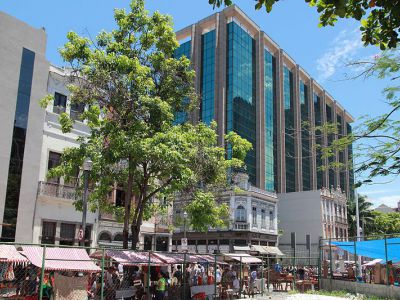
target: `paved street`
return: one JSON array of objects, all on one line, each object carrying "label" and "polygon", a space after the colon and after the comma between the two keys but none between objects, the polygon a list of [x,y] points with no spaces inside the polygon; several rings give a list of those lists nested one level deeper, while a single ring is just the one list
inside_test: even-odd
[{"label": "paved street", "polygon": [[325,296],[319,295],[301,294],[297,294],[277,293],[274,292],[269,295],[259,296],[258,296],[254,298],[242,298],[241,300],[247,299],[266,300],[270,300],[268,299],[275,300],[338,300],[345,299],[340,297]]}]

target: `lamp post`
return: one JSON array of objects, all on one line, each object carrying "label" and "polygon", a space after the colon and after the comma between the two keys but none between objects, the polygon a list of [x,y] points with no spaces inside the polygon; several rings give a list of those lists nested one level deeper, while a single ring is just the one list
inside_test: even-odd
[{"label": "lamp post", "polygon": [[184,238],[186,238],[186,224],[188,215],[186,211],[185,210],[183,214],[184,220]]},{"label": "lamp post", "polygon": [[82,226],[81,233],[80,246],[84,246],[85,241],[86,225],[87,208],[88,188],[88,179],[89,173],[92,169],[93,162],[89,159],[91,158],[86,158],[83,164],[83,168],[84,186],[83,203]]}]

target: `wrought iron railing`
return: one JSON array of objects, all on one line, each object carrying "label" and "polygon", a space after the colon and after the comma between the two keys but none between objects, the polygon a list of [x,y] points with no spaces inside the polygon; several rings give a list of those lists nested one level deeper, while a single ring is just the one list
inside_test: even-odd
[{"label": "wrought iron railing", "polygon": [[38,187],[38,194],[40,195],[54,197],[65,199],[69,199],[74,200],[79,199],[77,198],[81,196],[77,191],[76,187],[64,185],[62,185],[58,183],[46,182],[40,181]]}]

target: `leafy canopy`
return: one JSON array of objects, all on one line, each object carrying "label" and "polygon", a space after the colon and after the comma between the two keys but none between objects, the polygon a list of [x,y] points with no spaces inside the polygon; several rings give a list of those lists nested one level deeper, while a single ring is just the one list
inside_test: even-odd
[{"label": "leafy canopy", "polygon": [[[379,45],[382,50],[388,48],[395,48],[397,44],[400,40],[399,36],[400,30],[400,0],[309,0],[305,0],[310,6],[315,7],[320,15],[320,26],[334,25],[339,18],[351,18],[360,21],[360,29],[362,33],[362,39],[365,45]],[[280,0],[256,0],[255,8],[260,10],[263,6],[268,13],[272,11],[273,5]],[[232,5],[234,0],[209,0],[208,2],[215,7],[223,5]]]},{"label": "leafy canopy", "polygon": [[[155,215],[161,207],[158,200],[164,199],[164,209],[173,198],[176,192],[184,192],[194,199],[192,209],[188,209],[196,228],[204,228],[205,224],[217,225],[226,214],[226,207],[218,205],[214,199],[214,192],[227,183],[227,169],[243,166],[243,157],[252,145],[234,133],[227,134],[226,140],[235,150],[232,159],[226,159],[224,147],[218,147],[215,126],[209,127],[203,124],[193,125],[188,124],[173,126],[174,116],[177,111],[188,110],[198,104],[193,89],[194,72],[187,57],[173,58],[174,51],[178,46],[170,17],[156,12],[151,15],[144,9],[144,0],[132,0],[129,11],[115,9],[116,28],[110,32],[100,32],[94,41],[70,31],[67,36],[68,41],[60,51],[62,57],[70,66],[69,86],[71,103],[87,107],[79,119],[90,127],[90,134],[78,137],[79,147],[65,149],[59,166],[50,171],[49,176],[63,176],[67,179],[75,175],[85,158],[89,157],[93,162],[93,168],[89,175],[90,181],[94,183],[89,198],[90,208],[112,213],[124,219],[124,238],[126,243],[130,223],[132,235],[132,248],[136,247],[142,221]],[[117,207],[110,202],[109,195],[116,186],[121,186],[125,191],[125,202],[123,207]],[[64,112],[59,118],[63,132],[70,132],[74,127],[74,121]],[[40,102],[44,107],[51,101],[51,97],[46,97]],[[76,201],[77,208],[81,207],[81,200]],[[186,105],[185,98],[191,99],[190,104]],[[195,209],[200,206],[208,209]]]}]

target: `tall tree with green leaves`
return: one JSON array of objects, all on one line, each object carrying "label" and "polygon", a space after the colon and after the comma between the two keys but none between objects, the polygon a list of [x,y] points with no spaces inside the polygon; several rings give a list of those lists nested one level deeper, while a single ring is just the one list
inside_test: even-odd
[{"label": "tall tree with green leaves", "polygon": [[[399,36],[400,30],[400,0],[338,0],[334,1],[330,0],[304,0],[310,7],[315,7],[320,15],[320,22],[319,26],[332,26],[341,18],[351,18],[360,21],[360,30],[362,33],[362,39],[365,45],[379,45],[382,50],[388,48],[395,48],[397,44],[400,40]],[[268,13],[271,12],[273,7],[280,0],[254,0],[256,10],[260,9],[264,7]],[[209,3],[216,7],[223,5],[232,5],[235,0],[208,0]]]},{"label": "tall tree with green leaves", "polygon": [[[94,163],[89,177],[94,187],[89,197],[90,208],[112,213],[124,221],[124,248],[128,247],[129,224],[132,235],[132,249],[137,247],[141,223],[156,213],[160,207],[154,199],[163,199],[170,202],[177,191],[183,191],[193,198],[193,203],[203,203],[208,198],[207,210],[188,210],[203,218],[191,218],[197,227],[204,227],[204,222],[218,226],[225,215],[227,208],[217,204],[213,196],[218,187],[227,184],[227,169],[243,166],[243,154],[251,148],[251,144],[233,133],[227,135],[226,140],[238,154],[230,159],[225,159],[225,149],[217,145],[217,135],[214,128],[202,124],[196,125],[187,124],[174,126],[174,113],[196,106],[196,96],[193,92],[194,72],[191,68],[190,60],[185,57],[174,59],[173,54],[178,45],[170,17],[156,12],[151,15],[144,9],[144,0],[132,0],[129,11],[115,9],[116,28],[110,32],[100,32],[94,41],[70,31],[67,36],[68,41],[60,51],[63,58],[71,67],[70,84],[71,102],[86,106],[86,111],[80,116],[90,129],[90,136],[79,136],[80,147],[65,149],[59,166],[49,171],[49,176],[64,176],[68,180],[88,156]],[[124,207],[115,207],[107,197],[116,184],[124,185],[125,199]],[[71,131],[74,124],[66,113],[59,115],[63,132]],[[42,99],[42,106],[47,105],[51,97]],[[83,205],[80,200],[75,203],[78,209]],[[183,98],[193,99],[189,105]]]}]

